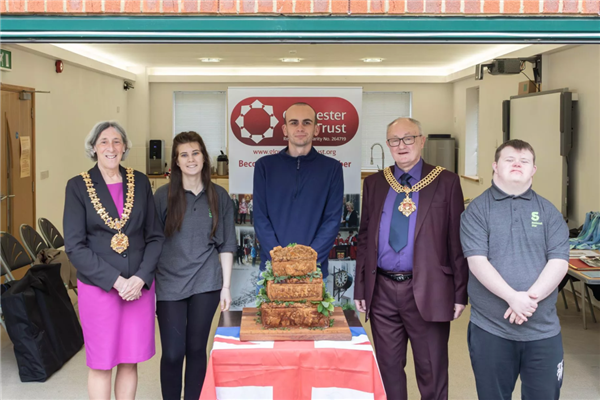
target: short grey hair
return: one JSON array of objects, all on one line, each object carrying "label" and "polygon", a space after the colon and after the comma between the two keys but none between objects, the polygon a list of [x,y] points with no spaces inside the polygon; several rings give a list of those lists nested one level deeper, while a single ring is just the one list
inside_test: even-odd
[{"label": "short grey hair", "polygon": [[122,157],[122,160],[125,160],[129,152],[132,147],[132,142],[128,138],[126,133],[124,129],[121,125],[114,121],[101,121],[96,124],[89,133],[86,138],[84,144],[86,156],[94,161],[97,161],[97,155],[94,149],[94,147],[101,133],[107,129],[112,127],[121,135],[123,142],[125,146],[125,151]]},{"label": "short grey hair", "polygon": [[404,117],[399,117],[401,118],[397,118],[387,125],[386,134],[392,126],[398,122],[402,120],[407,120],[416,126],[417,126],[419,135],[423,135],[422,127],[420,121],[416,120],[416,119]]}]

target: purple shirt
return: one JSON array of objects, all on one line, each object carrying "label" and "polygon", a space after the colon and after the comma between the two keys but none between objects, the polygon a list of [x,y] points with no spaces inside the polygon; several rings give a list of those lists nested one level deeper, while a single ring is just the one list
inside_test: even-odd
[{"label": "purple shirt", "polygon": [[[395,252],[391,247],[389,243],[389,237],[392,215],[393,212],[400,212],[397,210],[393,210],[394,203],[398,193],[390,187],[385,201],[380,223],[379,230],[378,263],[378,267],[391,272],[411,272],[413,268],[414,242],[414,236],[418,209],[419,199],[419,192],[412,193],[412,200],[417,206],[417,211],[413,212],[409,217],[409,228],[407,244],[399,253]],[[423,162],[421,158],[418,163],[408,172],[410,176],[409,183],[414,186],[421,178]],[[400,182],[400,176],[405,173],[396,165],[394,169],[394,175],[397,181]]]},{"label": "purple shirt", "polygon": [[112,184],[107,184],[108,189],[114,202],[118,212],[119,218],[121,218],[123,211],[124,206],[123,191],[123,183],[114,183]]}]

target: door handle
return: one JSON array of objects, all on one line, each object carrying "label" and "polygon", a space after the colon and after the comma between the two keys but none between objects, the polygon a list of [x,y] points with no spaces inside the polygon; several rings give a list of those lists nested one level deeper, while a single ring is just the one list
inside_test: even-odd
[{"label": "door handle", "polygon": [[12,198],[16,196],[14,195],[3,195],[5,196],[0,196],[0,201],[2,201],[8,198]]}]

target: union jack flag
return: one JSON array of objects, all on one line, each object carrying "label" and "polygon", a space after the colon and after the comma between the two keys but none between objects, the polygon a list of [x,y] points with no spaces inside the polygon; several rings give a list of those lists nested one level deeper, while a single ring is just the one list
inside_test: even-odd
[{"label": "union jack flag", "polygon": [[351,327],[352,341],[287,341],[240,342],[239,337],[240,327],[217,329],[200,400],[379,400],[386,400],[385,394],[372,346],[363,328]]}]

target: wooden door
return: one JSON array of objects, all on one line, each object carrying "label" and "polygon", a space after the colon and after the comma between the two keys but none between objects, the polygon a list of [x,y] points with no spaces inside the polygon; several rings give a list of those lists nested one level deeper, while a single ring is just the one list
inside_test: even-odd
[{"label": "wooden door", "polygon": [[[8,231],[8,204],[9,200],[8,193],[9,195],[8,184],[8,148],[7,133],[4,127],[4,116],[2,119],[3,126],[1,130],[0,141],[0,216],[0,231],[4,232]],[[4,111],[4,92],[2,92],[2,97],[0,101],[0,111]]]},{"label": "wooden door", "polygon": [[[19,95],[25,91],[33,91],[34,89],[1,84],[0,118],[1,130],[0,189],[1,199],[1,229],[10,233],[20,240],[19,230],[20,224],[28,224],[36,229],[35,202],[35,115],[34,108],[35,93],[30,93],[29,99],[21,99]],[[27,140],[29,144],[29,151],[28,158],[25,150]]]}]

